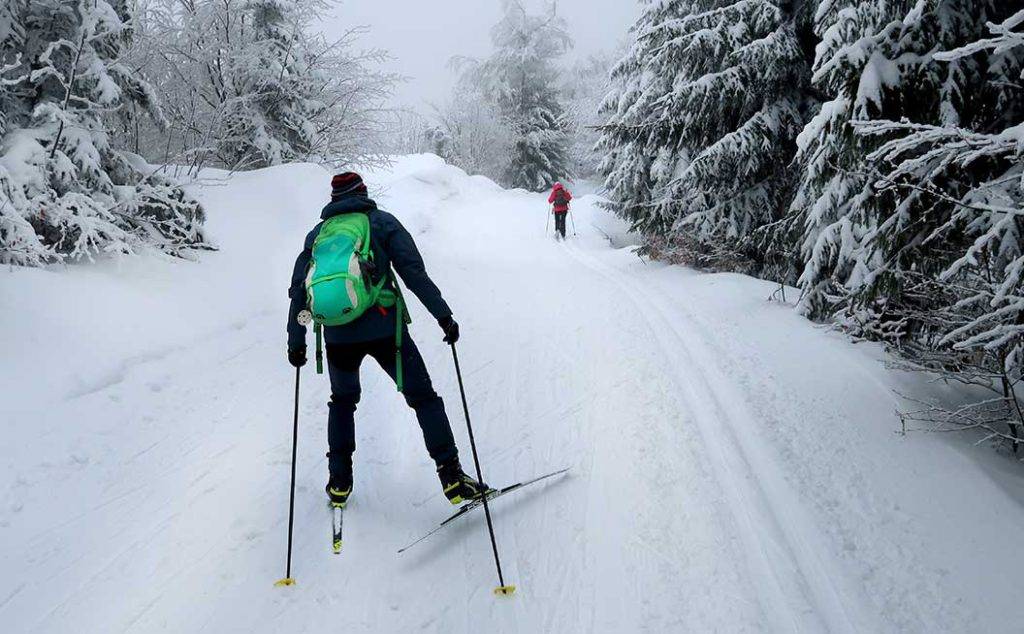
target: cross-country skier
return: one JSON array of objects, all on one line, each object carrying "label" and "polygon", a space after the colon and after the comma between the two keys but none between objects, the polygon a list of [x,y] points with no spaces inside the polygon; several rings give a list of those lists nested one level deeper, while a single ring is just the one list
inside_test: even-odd
[{"label": "cross-country skier", "polygon": [[569,204],[572,199],[571,193],[559,182],[555,182],[548,200],[549,204],[553,204],[553,211],[555,218],[555,222],[556,234],[564,240],[566,236],[566,217],[569,211]]},{"label": "cross-country skier", "polygon": [[[331,390],[328,421],[329,479],[326,489],[332,503],[343,507],[353,489],[352,455],[355,449],[354,413],[360,398],[359,368],[365,356],[371,356],[401,388],[408,405],[415,410],[428,452],[435,462],[445,496],[454,504],[479,497],[487,487],[467,475],[462,469],[450,424],[442,400],[433,389],[426,366],[404,323],[399,327],[400,303],[387,308],[378,303],[346,326],[323,326]],[[393,215],[377,208],[360,176],[353,171],[333,176],[331,200],[321,211],[321,221],[308,235],[295,263],[289,294],[291,299],[287,326],[289,362],[297,368],[306,364],[306,328],[299,320],[299,313],[307,309],[307,280],[315,242],[325,221],[344,214],[365,214],[369,221],[373,269],[388,277],[384,287],[400,295],[391,265],[407,287],[425,306],[443,330],[445,343],[455,343],[459,338],[459,328],[438,288],[426,273],[423,260],[410,234]]]}]

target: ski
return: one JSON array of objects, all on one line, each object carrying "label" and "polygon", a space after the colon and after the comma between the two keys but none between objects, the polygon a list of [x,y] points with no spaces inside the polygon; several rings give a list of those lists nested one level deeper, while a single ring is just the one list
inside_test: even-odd
[{"label": "ski", "polygon": [[[478,498],[463,505],[459,510],[423,536],[397,551],[399,555],[430,537],[455,520],[482,506],[483,502],[482,498]],[[569,472],[569,467],[528,480],[507,486],[501,489],[492,490],[486,494],[487,502],[532,484]]]},{"label": "ski", "polygon": [[332,548],[334,554],[340,554],[342,547],[343,510],[342,506],[336,505],[330,502],[330,507],[332,511]]}]

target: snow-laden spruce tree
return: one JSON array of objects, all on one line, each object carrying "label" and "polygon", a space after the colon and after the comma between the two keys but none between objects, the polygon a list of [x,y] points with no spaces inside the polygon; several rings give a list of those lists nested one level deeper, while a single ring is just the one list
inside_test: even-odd
[{"label": "snow-laden spruce tree", "polygon": [[144,131],[155,151],[166,152],[172,159],[200,165],[209,162],[231,168],[253,168],[299,160],[338,164],[372,160],[381,156],[385,139],[384,103],[395,78],[374,68],[384,55],[378,50],[358,51],[353,47],[362,30],[353,28],[336,41],[326,41],[315,27],[336,4],[327,0],[150,0],[140,18],[145,32],[133,55],[155,78],[171,125],[170,136],[151,130]]},{"label": "snow-laden spruce tree", "polygon": [[878,0],[819,0],[813,29],[820,39],[813,68],[813,85],[827,100],[799,137],[800,183],[786,220],[775,228],[778,242],[796,246],[805,264],[799,281],[805,292],[800,308],[812,317],[829,317],[841,309],[883,314],[900,293],[902,271],[912,270],[927,275],[937,274],[937,261],[921,248],[921,240],[936,225],[927,205],[916,193],[901,199],[885,188],[876,187],[873,152],[880,140],[857,135],[851,121],[906,119],[927,124],[954,124],[974,107],[978,73],[971,64],[946,64],[935,59],[935,52],[952,49],[975,36],[999,3],[991,0],[924,0],[907,3]]},{"label": "snow-laden spruce tree", "polygon": [[807,19],[801,3],[742,0],[663,0],[651,3],[633,29],[635,40],[629,53],[612,71],[616,88],[603,105],[608,117],[599,146],[606,156],[602,167],[612,207],[654,242],[661,236],[717,247],[742,244],[758,228],[778,218],[787,203],[793,176],[790,164],[809,101],[805,88],[808,71],[798,32]]},{"label": "snow-laden spruce tree", "polygon": [[560,100],[558,74],[555,63],[572,45],[564,20],[558,16],[552,4],[544,15],[529,14],[519,0],[502,0],[503,18],[492,28],[491,37],[495,50],[487,60],[456,60],[465,67],[457,90],[459,99],[482,99],[495,105],[512,139],[508,161],[499,179],[507,186],[539,191],[549,188],[554,182],[571,177],[564,108]]},{"label": "snow-laden spruce tree", "polygon": [[884,121],[854,122],[859,133],[884,142],[868,159],[881,172],[876,187],[896,199],[898,214],[907,218],[883,224],[873,237],[886,258],[873,272],[880,270],[900,283],[900,293],[888,311],[908,342],[901,342],[904,353],[917,365],[955,380],[988,387],[998,393],[998,398],[969,404],[954,413],[932,408],[923,414],[943,423],[984,427],[995,435],[1014,439],[1015,450],[1023,437],[1024,409],[1017,388],[1024,370],[1024,120],[1024,5],[993,7],[995,17],[1017,10],[1000,22],[989,22],[986,37],[933,57],[951,74],[977,78],[970,90],[962,90],[955,103],[945,103],[935,122]]},{"label": "snow-laden spruce tree", "polygon": [[0,10],[0,99],[3,115],[0,119],[0,262],[32,266],[62,259],[88,258],[102,252],[128,252],[147,242],[170,252],[201,243],[203,214],[197,203],[186,198],[180,188],[158,175],[137,157],[114,149],[109,130],[113,120],[124,115],[129,105],[147,113],[160,125],[164,122],[151,87],[119,58],[133,35],[125,0],[7,0]]}]

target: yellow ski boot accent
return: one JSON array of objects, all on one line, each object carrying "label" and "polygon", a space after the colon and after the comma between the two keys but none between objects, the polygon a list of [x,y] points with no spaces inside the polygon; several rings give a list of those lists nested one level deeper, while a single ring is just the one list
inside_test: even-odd
[{"label": "yellow ski boot accent", "polygon": [[453,505],[460,505],[464,500],[459,494],[454,497],[448,497],[448,493],[460,487],[462,483],[456,482],[449,486],[444,489],[444,493],[451,503]]},{"label": "yellow ski boot accent", "polygon": [[443,492],[452,505],[458,505],[478,499],[488,487],[484,484],[475,481],[463,471],[457,460],[438,467],[438,474],[441,481]]},{"label": "yellow ski boot accent", "polygon": [[333,550],[334,554],[340,554],[340,553],[342,549],[342,540],[337,540],[333,542]]},{"label": "yellow ski boot accent", "polygon": [[352,490],[352,486],[351,486],[344,490],[328,486],[327,492],[330,498],[331,505],[338,508],[344,509],[347,504],[348,498],[351,494]]}]

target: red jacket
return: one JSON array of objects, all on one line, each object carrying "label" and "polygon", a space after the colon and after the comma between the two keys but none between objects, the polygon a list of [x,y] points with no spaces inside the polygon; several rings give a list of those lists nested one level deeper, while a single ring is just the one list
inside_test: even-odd
[{"label": "red jacket", "polygon": [[572,199],[571,193],[560,183],[556,183],[553,188],[548,200],[549,204],[554,204],[554,213],[566,213],[569,209],[569,203]]}]

